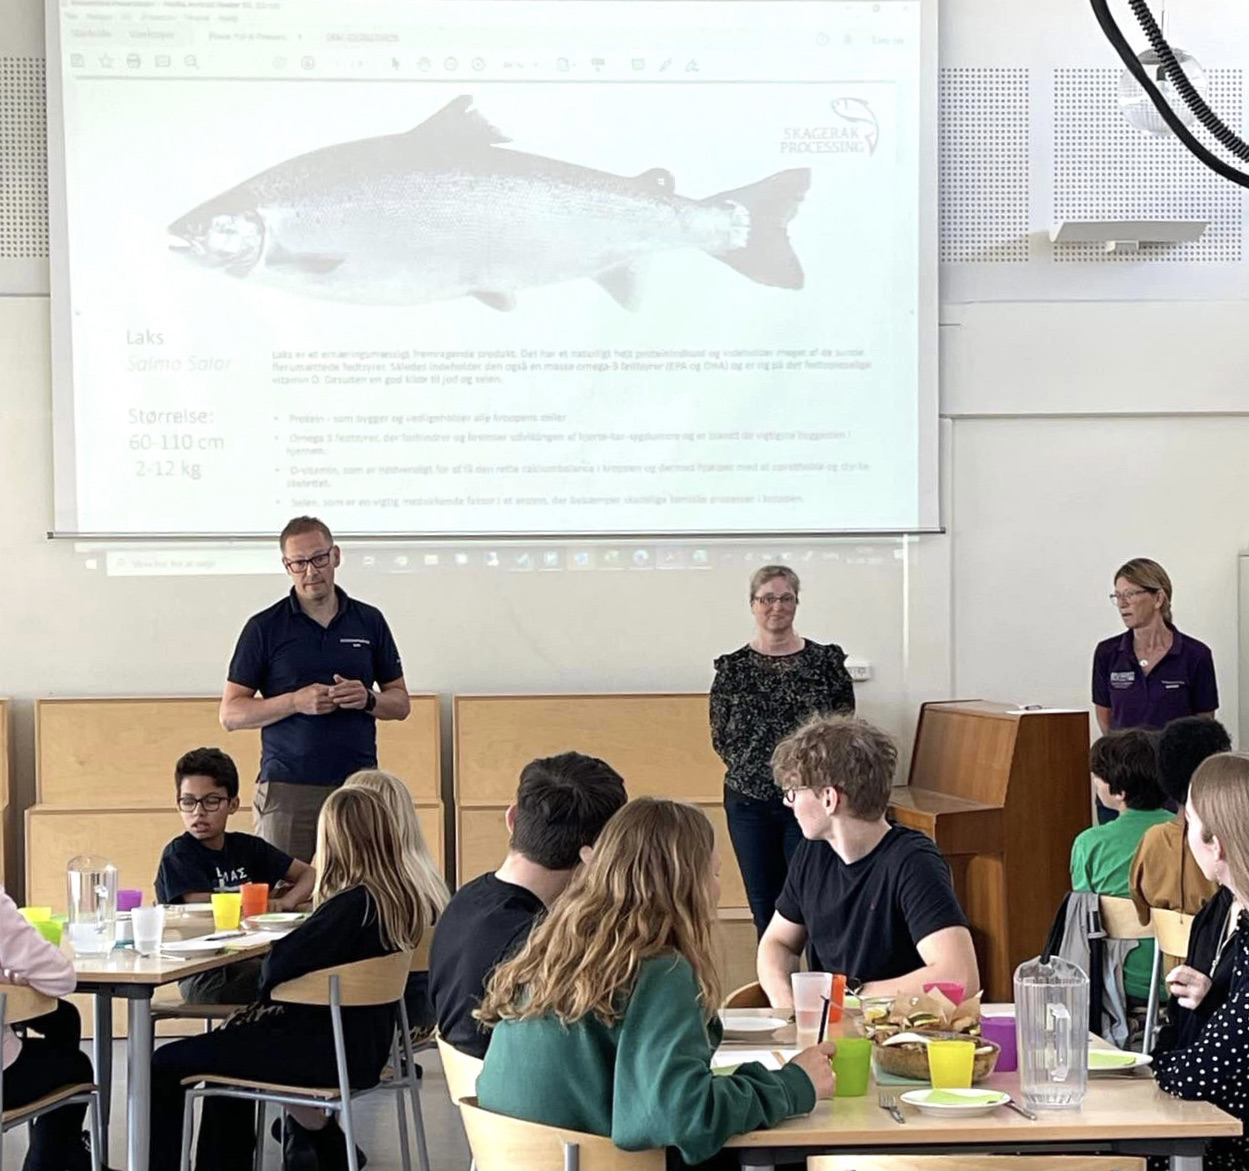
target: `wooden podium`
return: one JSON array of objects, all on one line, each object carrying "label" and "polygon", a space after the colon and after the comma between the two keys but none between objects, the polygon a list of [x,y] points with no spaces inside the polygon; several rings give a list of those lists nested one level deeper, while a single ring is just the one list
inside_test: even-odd
[{"label": "wooden podium", "polygon": [[1090,824],[1089,727],[1086,711],[1019,711],[1006,704],[983,701],[930,702],[922,706],[907,785],[894,787],[890,809],[897,823],[921,831],[935,842],[951,867],[955,889],[970,922],[986,1001],[1012,1001],[1012,975],[1017,964],[1040,953],[1063,896],[1070,889],[1069,854],[1074,837]]}]

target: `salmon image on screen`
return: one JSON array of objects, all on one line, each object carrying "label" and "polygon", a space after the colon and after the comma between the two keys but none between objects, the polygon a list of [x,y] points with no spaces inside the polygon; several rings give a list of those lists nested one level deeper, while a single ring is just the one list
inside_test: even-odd
[{"label": "salmon image on screen", "polygon": [[658,168],[630,178],[506,148],[507,139],[472,108],[472,97],[461,95],[408,133],[337,143],[285,161],[204,202],[170,225],[171,247],[198,265],[305,296],[359,304],[404,306],[470,296],[497,310],[512,310],[519,291],[582,279],[594,280],[627,310],[640,306],[642,273],[650,255],[675,250],[698,249],[759,284],[796,291],[804,285],[804,272],[787,235],[811,182],[808,168],[785,170],[743,187],[698,199],[677,195],[673,175]]}]

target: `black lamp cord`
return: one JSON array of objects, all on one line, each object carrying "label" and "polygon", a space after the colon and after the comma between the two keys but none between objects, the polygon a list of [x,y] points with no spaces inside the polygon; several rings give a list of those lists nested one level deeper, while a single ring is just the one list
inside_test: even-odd
[{"label": "black lamp cord", "polygon": [[[1129,71],[1142,87],[1166,124],[1187,149],[1205,165],[1226,179],[1249,188],[1249,175],[1231,166],[1207,149],[1182,122],[1139,60],[1110,12],[1108,0],[1091,0],[1091,4],[1101,28]],[[1186,105],[1223,148],[1240,159],[1249,161],[1249,146],[1216,115],[1192,85],[1154,18],[1145,0],[1129,0],[1129,4],[1159,60],[1163,70]]]}]

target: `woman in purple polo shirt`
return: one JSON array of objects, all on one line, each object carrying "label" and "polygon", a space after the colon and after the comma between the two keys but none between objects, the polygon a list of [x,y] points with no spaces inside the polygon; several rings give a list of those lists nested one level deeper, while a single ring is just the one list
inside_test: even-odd
[{"label": "woman in purple polo shirt", "polygon": [[[1111,598],[1126,628],[1124,633],[1099,642],[1095,650],[1092,674],[1092,696],[1101,733],[1131,727],[1160,728],[1174,719],[1187,716],[1213,716],[1219,704],[1212,653],[1205,644],[1177,629],[1172,620],[1172,582],[1162,566],[1148,558],[1135,558],[1117,569]],[[1106,821],[1105,812],[1099,805],[1099,820]]]},{"label": "woman in purple polo shirt", "polygon": [[1171,620],[1172,584],[1167,572],[1153,560],[1138,558],[1125,563],[1116,573],[1112,598],[1127,631],[1099,643],[1094,654],[1092,691],[1098,722],[1103,733],[1129,727],[1160,728],[1175,718],[1197,715],[1213,716],[1219,704],[1212,653],[1206,645],[1177,629]]}]

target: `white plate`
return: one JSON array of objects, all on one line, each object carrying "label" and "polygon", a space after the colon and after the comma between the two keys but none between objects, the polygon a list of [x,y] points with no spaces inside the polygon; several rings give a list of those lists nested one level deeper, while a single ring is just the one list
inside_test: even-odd
[{"label": "white plate", "polygon": [[[1151,1063],[1152,1057],[1147,1054],[1123,1051],[1091,1048],[1089,1052],[1088,1072],[1090,1076],[1102,1076],[1126,1073]],[[1094,1065],[1094,1055],[1099,1052],[1121,1054],[1120,1061],[1124,1057],[1131,1057],[1132,1061],[1124,1064],[1106,1065]]]},{"label": "white plate", "polygon": [[788,1022],[779,1018],[768,1016],[739,1016],[735,1014],[730,1018],[726,1018],[722,1012],[721,1019],[724,1029],[724,1039],[751,1041],[763,1040],[785,1026]]},{"label": "white plate", "polygon": [[[923,1113],[936,1117],[973,1117],[987,1114],[1007,1103],[1010,1099],[1009,1094],[999,1091],[988,1091],[976,1089],[948,1089],[940,1093],[967,1097],[972,1099],[964,1103],[932,1103],[927,1100],[934,1091],[929,1088],[903,1092],[900,1096],[902,1102],[916,1107]],[[994,1101],[981,1100],[985,1094],[994,1094]]]}]

